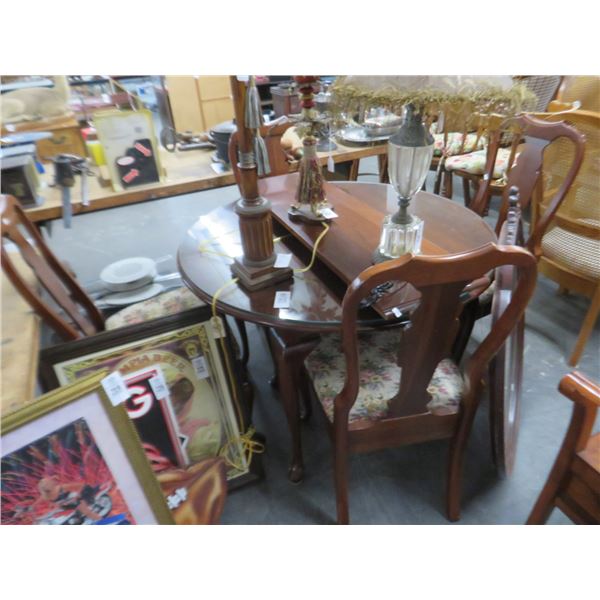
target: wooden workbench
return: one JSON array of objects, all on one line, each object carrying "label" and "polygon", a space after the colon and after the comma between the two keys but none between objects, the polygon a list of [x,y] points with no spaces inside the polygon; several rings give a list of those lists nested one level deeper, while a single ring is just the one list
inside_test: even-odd
[{"label": "wooden workbench", "polygon": [[[102,187],[96,177],[88,177],[88,185],[90,204],[84,207],[81,203],[79,180],[72,190],[72,203],[74,215],[105,209],[230,185],[235,183],[233,172],[229,170],[219,175],[212,168],[212,156],[215,150],[207,149],[170,153],[161,148],[160,161],[166,172],[165,181],[136,187],[116,192],[110,186]],[[47,173],[42,176],[44,187],[41,194],[45,201],[39,206],[26,210],[31,221],[37,222],[62,218],[61,192],[58,188],[50,187],[53,177],[53,169],[48,166]],[[341,163],[377,155],[387,154],[387,144],[365,145],[351,147],[337,143],[337,149],[332,152],[334,163]],[[328,153],[319,153],[320,163],[326,165],[328,158]],[[289,136],[297,136],[291,130]],[[301,145],[298,139],[297,145]]]},{"label": "wooden workbench", "polygon": [[[3,273],[1,279],[1,346],[0,381],[1,415],[6,415],[34,399],[36,387],[40,331],[40,322],[38,317],[13,286]],[[23,269],[29,271],[27,279],[33,284],[34,276],[18,255],[13,259],[19,270]]]}]

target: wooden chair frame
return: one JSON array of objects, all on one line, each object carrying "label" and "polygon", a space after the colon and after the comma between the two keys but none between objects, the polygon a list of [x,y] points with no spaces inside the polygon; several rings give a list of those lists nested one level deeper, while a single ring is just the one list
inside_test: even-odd
[{"label": "wooden chair frame", "polygon": [[10,281],[41,318],[65,340],[72,340],[91,335],[104,329],[104,319],[100,311],[74,278],[50,250],[35,225],[30,221],[16,198],[3,194],[0,199],[1,230],[2,236],[17,245],[24,260],[33,271],[39,283],[66,314],[70,322],[65,319],[58,311],[45,301],[40,296],[26,281],[15,267],[3,243],[1,252],[3,269]]},{"label": "wooden chair frame", "polygon": [[[460,512],[460,483],[465,447],[479,400],[479,393],[483,371],[522,315],[535,287],[536,275],[535,260],[527,250],[516,247],[501,247],[489,244],[472,253],[433,257],[408,255],[393,261],[371,267],[358,276],[349,287],[343,300],[342,341],[346,363],[346,377],[344,387],[334,400],[334,417],[328,428],[334,447],[335,480],[338,523],[349,522],[347,463],[348,453],[369,451],[437,439],[451,438],[447,491],[447,512],[449,520],[458,520]],[[421,291],[421,304],[411,316],[412,326],[404,332],[399,354],[403,374],[399,394],[391,401],[388,417],[374,422],[362,420],[349,422],[347,418],[359,392],[359,363],[357,333],[357,312],[360,302],[374,287],[388,281],[405,281]],[[501,265],[514,265],[519,271],[518,283],[511,302],[469,361],[464,376],[466,390],[460,412],[437,417],[424,408],[430,399],[426,389],[436,367],[441,360],[449,356],[461,306],[460,295],[466,284]],[[291,426],[299,431],[298,409],[291,411],[296,421]],[[293,457],[292,464],[302,462],[301,454]]]},{"label": "wooden chair frame", "polygon": [[577,524],[600,524],[600,432],[590,438],[600,403],[600,385],[576,371],[564,376],[559,385],[559,391],[574,403],[571,420],[559,452],[545,484],[527,520],[527,524],[545,524],[553,510],[556,506]]}]

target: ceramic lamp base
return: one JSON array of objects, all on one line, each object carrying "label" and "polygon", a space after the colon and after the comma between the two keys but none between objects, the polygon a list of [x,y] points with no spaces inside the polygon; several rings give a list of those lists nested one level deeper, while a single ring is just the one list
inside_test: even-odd
[{"label": "ceramic lamp base", "polygon": [[253,267],[245,265],[242,258],[235,258],[231,268],[232,274],[239,279],[238,283],[247,290],[253,291],[266,288],[275,284],[293,277],[293,272],[291,268],[275,268],[272,264],[267,266],[259,267]]}]

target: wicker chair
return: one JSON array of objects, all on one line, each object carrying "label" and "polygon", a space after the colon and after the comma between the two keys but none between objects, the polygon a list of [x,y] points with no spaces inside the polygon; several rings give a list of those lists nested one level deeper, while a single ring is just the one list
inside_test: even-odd
[{"label": "wicker chair", "polygon": [[[544,115],[546,120],[565,120],[586,136],[586,150],[581,168],[571,188],[551,223],[550,228],[542,239],[539,271],[559,284],[563,292],[571,291],[591,297],[591,304],[583,322],[574,350],[569,359],[569,365],[577,365],[600,311],[600,114],[588,111],[577,111],[566,115]],[[543,174],[544,178],[539,207],[543,210],[547,201],[563,180],[565,175],[565,165],[569,164],[573,151],[572,145],[567,141],[559,140],[548,148],[544,158]],[[540,211],[536,210],[533,215],[534,224]]]},{"label": "wicker chair", "polygon": [[600,77],[596,76],[565,76],[558,92],[556,100],[562,103],[568,103],[579,102],[582,110],[589,111],[600,112]]}]

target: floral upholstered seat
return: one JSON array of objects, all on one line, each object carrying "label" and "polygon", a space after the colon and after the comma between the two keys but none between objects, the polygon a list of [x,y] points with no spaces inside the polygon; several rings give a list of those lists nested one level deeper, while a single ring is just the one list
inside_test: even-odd
[{"label": "floral upholstered seat", "polygon": [[110,330],[151,320],[175,314],[191,308],[199,307],[205,305],[186,287],[181,287],[176,289],[165,292],[157,296],[141,302],[131,305],[108,318],[105,323],[105,329]]},{"label": "floral upholstered seat", "polygon": [[[448,171],[460,170],[477,175],[481,175],[485,172],[486,156],[486,150],[477,150],[477,151],[455,156],[448,157],[446,161],[445,166]],[[499,179],[503,178],[507,170],[510,156],[510,149],[499,148],[494,166],[493,179]]]},{"label": "floral upholstered seat", "polygon": [[[386,417],[390,402],[399,391],[401,368],[395,363],[400,333],[396,331],[385,331],[359,335],[360,385],[358,396],[349,414],[349,423],[360,419],[377,420]],[[306,358],[305,365],[317,395],[329,420],[333,422],[334,400],[343,387],[346,373],[345,359],[341,346],[341,337],[336,335],[323,336],[319,346]],[[444,359],[438,365],[427,389],[432,398],[426,407],[432,414],[441,415],[457,413],[461,401],[464,388],[463,379],[458,367],[449,359]]]},{"label": "floral upholstered seat", "polygon": [[[450,132],[447,136],[447,142],[446,155],[451,156],[456,155],[460,152],[471,152],[477,149],[483,148],[485,141],[481,136],[478,142],[477,139],[477,135],[473,133],[467,134],[464,145],[461,149],[461,146],[464,134],[457,132]],[[441,156],[444,145],[444,133],[434,133],[434,156]]]}]

